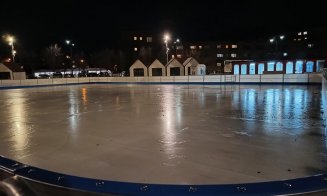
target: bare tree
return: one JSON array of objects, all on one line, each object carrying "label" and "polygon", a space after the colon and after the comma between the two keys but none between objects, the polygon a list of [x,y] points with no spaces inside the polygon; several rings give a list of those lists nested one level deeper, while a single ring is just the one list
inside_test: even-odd
[{"label": "bare tree", "polygon": [[46,64],[49,68],[53,70],[57,69],[62,68],[63,62],[63,56],[61,50],[61,48],[56,44],[52,45],[51,45],[47,48],[46,49],[44,55],[44,60]]}]

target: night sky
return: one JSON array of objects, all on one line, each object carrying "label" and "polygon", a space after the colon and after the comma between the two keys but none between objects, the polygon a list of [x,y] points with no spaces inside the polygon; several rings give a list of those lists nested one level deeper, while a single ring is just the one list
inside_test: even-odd
[{"label": "night sky", "polygon": [[322,1],[310,1],[306,4],[299,1],[280,1],[276,0],[248,1],[242,0],[208,1],[204,0],[190,1],[113,1],[105,0],[53,1],[6,1],[0,2],[0,33],[10,33],[16,36],[19,44],[30,50],[40,50],[54,43],[62,44],[65,39],[73,39],[79,49],[89,52],[116,46],[118,42],[120,32],[127,30],[139,30],[160,33],[167,31],[183,40],[246,40],[260,37],[264,38],[276,34],[312,28],[326,28],[326,9]]}]

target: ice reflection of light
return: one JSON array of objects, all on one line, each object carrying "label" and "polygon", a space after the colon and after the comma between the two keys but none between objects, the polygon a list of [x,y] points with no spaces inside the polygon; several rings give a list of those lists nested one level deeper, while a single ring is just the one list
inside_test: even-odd
[{"label": "ice reflection of light", "polygon": [[[79,108],[79,103],[77,98],[78,94],[77,91],[73,90],[72,89],[69,93],[69,119],[70,127],[74,134],[78,130],[79,122],[79,117],[80,113]],[[82,98],[83,96],[83,89],[82,91]],[[84,101],[83,102],[84,104]]]},{"label": "ice reflection of light", "polygon": [[164,151],[170,156],[175,156],[176,152],[176,145],[178,144],[177,139],[177,130],[180,126],[182,114],[181,113],[181,95],[179,94],[176,96],[173,88],[167,87],[163,93],[163,98],[161,101],[163,112],[164,118],[162,118],[163,130],[162,129],[163,138],[162,142],[164,146]]},{"label": "ice reflection of light", "polygon": [[288,90],[290,89],[284,89],[283,91],[279,89],[268,89],[265,94],[266,99],[265,106],[265,115],[266,123],[264,124],[265,130],[286,131],[291,131],[291,134],[302,134],[297,131],[302,129],[297,129],[308,125],[308,120],[307,118],[309,110],[308,103],[309,105],[308,98],[308,94],[306,90],[300,89]]},{"label": "ice reflection of light", "polygon": [[26,124],[28,122],[26,110],[27,110],[26,105],[26,96],[23,92],[23,90],[16,90],[16,91],[13,97],[8,98],[8,102],[10,102],[9,112],[9,116],[7,117],[11,120],[12,124],[12,128],[8,131],[10,131],[13,137],[14,143],[14,148],[19,154],[19,156],[26,156],[27,154],[26,149],[29,147],[31,130],[29,128]]},{"label": "ice reflection of light", "polygon": [[83,104],[86,105],[88,100],[87,97],[87,89],[86,88],[82,88],[82,96]]},{"label": "ice reflection of light", "polygon": [[243,112],[245,112],[244,117],[248,119],[253,119],[255,118],[256,104],[255,100],[256,96],[255,90],[252,90],[250,89],[245,92],[245,97],[244,95],[242,107],[243,107]]}]

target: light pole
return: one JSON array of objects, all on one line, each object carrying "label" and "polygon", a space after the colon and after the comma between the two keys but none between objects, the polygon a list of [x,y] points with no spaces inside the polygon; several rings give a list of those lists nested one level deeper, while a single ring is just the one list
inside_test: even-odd
[{"label": "light pole", "polygon": [[15,60],[16,51],[14,47],[15,38],[13,36],[9,35],[5,35],[4,37],[6,41],[11,47],[12,61],[13,63]]},{"label": "light pole", "polygon": [[280,40],[284,40],[285,36],[283,35],[281,35],[277,37],[275,35],[273,38],[269,39],[270,44],[271,43],[274,43],[275,41],[276,47],[276,52],[278,49],[278,41]]},{"label": "light pole", "polygon": [[73,67],[74,69],[73,60],[73,47],[76,45],[70,41],[72,40],[67,40],[65,41],[68,46],[69,46],[70,52],[70,58],[72,70],[72,74],[73,72]]},{"label": "light pole", "polygon": [[164,37],[164,40],[166,48],[166,53],[167,63],[168,65],[169,59],[169,51],[168,42],[170,39],[170,37],[167,33]]},{"label": "light pole", "polygon": [[67,40],[65,41],[68,46],[69,46],[70,50],[70,57],[72,60],[72,47],[76,45],[73,43],[72,44],[70,40]]},{"label": "light pole", "polygon": [[179,45],[180,41],[180,40],[178,37],[174,43],[175,45],[175,54],[177,57],[177,49],[178,51],[177,47]]}]

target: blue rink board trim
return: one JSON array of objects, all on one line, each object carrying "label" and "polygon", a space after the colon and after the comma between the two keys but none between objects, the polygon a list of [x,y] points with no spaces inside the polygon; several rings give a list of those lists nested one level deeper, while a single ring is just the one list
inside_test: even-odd
[{"label": "blue rink board trim", "polygon": [[166,184],[154,184],[134,183],[103,180],[67,175],[29,166],[4,157],[0,157],[0,169],[7,171],[26,179],[55,186],[71,189],[98,193],[102,193],[126,195],[152,195],[156,196],[171,195],[252,195],[258,195],[262,196],[267,195],[289,195],[303,193],[315,192],[327,190],[327,174],[323,174],[307,177],[288,180],[265,182],[237,184],[207,185],[188,185]]},{"label": "blue rink board trim", "polygon": [[116,85],[123,84],[132,84],[153,85],[182,85],[321,85],[321,83],[295,83],[289,82],[279,83],[273,82],[269,83],[269,82],[265,83],[251,82],[85,82],[81,83],[77,83],[59,84],[54,84],[38,85],[34,85],[14,86],[0,86],[0,90],[5,89],[13,89],[32,88],[43,87],[62,86],[77,85],[96,84],[118,84]]}]

